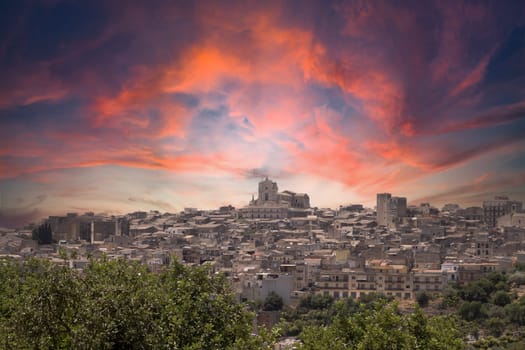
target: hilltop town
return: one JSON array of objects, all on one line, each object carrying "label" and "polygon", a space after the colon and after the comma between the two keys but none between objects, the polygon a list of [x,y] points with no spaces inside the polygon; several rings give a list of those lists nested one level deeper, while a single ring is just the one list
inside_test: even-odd
[{"label": "hilltop town", "polygon": [[386,193],[378,194],[376,210],[365,208],[360,204],[340,206],[336,209],[312,208],[308,194],[285,190],[280,193],[276,182],[265,177],[258,185],[258,195],[241,208],[226,206],[210,211],[188,208],[179,213],[135,212],[120,216],[70,213],[64,216],[50,216],[40,224],[15,230],[3,229],[0,233],[0,256],[23,260],[32,257],[42,258],[83,270],[92,257],[122,258],[143,263],[152,271],[158,271],[175,259],[187,265],[208,264],[213,272],[221,272],[231,281],[238,300],[243,301],[263,300],[272,292],[278,294],[286,305],[309,294],[319,294],[336,298],[358,298],[371,293],[379,293],[401,300],[413,300],[418,292],[441,293],[451,281],[460,285],[477,280],[492,271],[511,271],[517,263],[525,263],[525,214],[522,203],[501,195],[485,201],[478,207],[462,208],[455,204],[448,204],[439,210],[426,202],[416,206],[407,206],[407,199]]}]

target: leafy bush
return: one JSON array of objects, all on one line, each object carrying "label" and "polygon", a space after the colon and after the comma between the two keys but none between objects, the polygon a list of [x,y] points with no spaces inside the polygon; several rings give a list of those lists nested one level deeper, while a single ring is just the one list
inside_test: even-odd
[{"label": "leafy bush", "polygon": [[267,296],[264,301],[263,306],[263,310],[266,311],[278,311],[282,309],[283,305],[283,301],[281,297],[275,292],[271,291]]}]

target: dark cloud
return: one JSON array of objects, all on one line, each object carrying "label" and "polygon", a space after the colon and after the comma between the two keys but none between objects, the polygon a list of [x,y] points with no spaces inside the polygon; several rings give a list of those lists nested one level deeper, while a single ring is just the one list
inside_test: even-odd
[{"label": "dark cloud", "polygon": [[128,200],[130,202],[134,202],[142,204],[146,204],[147,206],[152,207],[157,209],[161,209],[169,211],[175,211],[175,208],[169,203],[164,201],[147,199],[143,198],[129,197]]}]

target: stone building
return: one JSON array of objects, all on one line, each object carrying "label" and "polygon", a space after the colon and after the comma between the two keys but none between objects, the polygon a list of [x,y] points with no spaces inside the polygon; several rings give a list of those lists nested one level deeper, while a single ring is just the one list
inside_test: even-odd
[{"label": "stone building", "polygon": [[496,196],[494,200],[483,201],[483,219],[489,228],[492,228],[496,226],[498,218],[507,214],[518,212],[522,211],[522,202],[518,201],[511,200],[506,196]]},{"label": "stone building", "polygon": [[305,193],[297,193],[289,191],[278,192],[278,184],[267,177],[258,184],[258,195],[257,199],[252,198],[248,206],[240,209],[240,213],[243,218],[252,219],[283,219],[289,217],[289,209],[309,209],[310,205],[309,196]]},{"label": "stone building", "polygon": [[377,214],[377,222],[379,226],[391,227],[391,226],[400,221],[401,218],[407,216],[407,199],[404,197],[394,197],[389,193],[381,193],[377,195],[377,204],[376,208]]}]

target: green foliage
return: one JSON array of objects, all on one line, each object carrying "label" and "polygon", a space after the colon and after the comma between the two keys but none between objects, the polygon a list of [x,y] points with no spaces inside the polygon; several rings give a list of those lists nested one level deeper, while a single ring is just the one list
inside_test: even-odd
[{"label": "green foliage", "polygon": [[515,266],[515,271],[518,271],[525,272],[525,264],[523,263],[517,263]]},{"label": "green foliage", "polygon": [[486,317],[486,314],[483,309],[483,305],[484,304],[479,301],[467,301],[462,304],[462,305],[459,311],[459,313],[463,319],[467,320],[468,321],[472,321],[484,318]]},{"label": "green foliage", "polygon": [[394,297],[387,296],[383,294],[373,292],[375,293],[369,293],[361,296],[359,300],[364,303],[368,304],[377,302],[378,301],[392,301]]},{"label": "green foliage", "polygon": [[442,308],[456,307],[460,302],[461,300],[457,286],[453,285],[448,285],[445,289],[442,294]]},{"label": "green foliage", "polygon": [[459,293],[460,297],[464,300],[471,302],[487,302],[488,300],[488,296],[485,290],[480,284],[476,283],[471,283],[462,289]]},{"label": "green foliage", "polygon": [[496,286],[496,290],[497,289],[498,283],[502,282],[506,283],[508,279],[507,275],[503,272],[491,272],[485,276],[485,280],[486,279],[491,282],[491,285]]},{"label": "green foliage", "polygon": [[412,315],[400,314],[396,303],[387,304],[383,301],[375,303],[371,308],[361,303],[359,310],[349,317],[336,317],[333,323],[328,326],[307,327],[300,336],[303,343],[301,349],[315,350],[324,349],[367,349],[371,350],[394,349],[429,349],[433,350],[462,349],[463,345],[456,327],[456,320],[451,317],[438,317],[428,318],[418,308]]},{"label": "green foliage", "polygon": [[505,306],[505,311],[510,321],[511,322],[521,326],[525,325],[525,302],[523,297],[522,297],[519,302],[512,303]]},{"label": "green foliage", "polygon": [[190,268],[176,262],[170,267],[159,273],[150,273],[144,266],[120,260],[112,261],[94,261],[81,273],[40,260],[30,260],[20,264],[6,260],[0,260],[0,348],[71,349],[261,349],[270,347],[274,335],[251,336],[252,328],[252,315],[243,306],[235,301],[228,284],[222,275],[212,275],[206,267]]},{"label": "green foliage", "polygon": [[416,300],[418,304],[420,307],[424,307],[428,306],[430,298],[430,296],[424,291],[418,291],[416,294]]},{"label": "green foliage", "polygon": [[[521,279],[525,279],[522,266],[518,266],[515,272],[509,275],[498,272],[489,273],[483,278],[463,286],[450,287],[444,292],[443,303],[454,298],[455,292],[460,299],[456,305],[460,306],[457,313],[466,321],[462,325],[463,333],[480,336],[480,340],[471,344],[472,348],[491,349],[507,349],[514,348],[520,344],[519,340],[513,339],[511,335],[523,334],[524,330],[520,327],[525,326],[525,298],[517,299],[516,292],[511,290],[511,287],[521,284]],[[512,339],[507,339],[510,335]]]},{"label": "green foliage", "polygon": [[329,307],[334,303],[334,299],[333,297],[329,295],[315,294],[311,294],[301,299],[299,305],[301,308],[314,309],[325,309]]},{"label": "green foliage", "polygon": [[263,306],[263,310],[266,311],[279,311],[282,309],[283,305],[283,301],[281,297],[275,292],[271,291],[267,296],[264,301]]},{"label": "green foliage", "polygon": [[500,306],[504,306],[510,303],[511,301],[510,295],[505,291],[503,290],[498,290],[492,295],[491,300],[493,304]]},{"label": "green foliage", "polygon": [[53,243],[52,235],[52,231],[51,227],[49,223],[45,223],[32,230],[32,239],[37,241],[39,245],[40,244],[49,244]]},{"label": "green foliage", "polygon": [[346,298],[335,301],[333,297],[319,294],[315,295],[308,295],[300,300],[298,307],[294,308],[284,308],[279,326],[282,330],[283,335],[288,336],[298,336],[305,328],[317,326],[325,326],[330,324],[339,317],[348,317],[359,309],[359,303],[350,298]]},{"label": "green foliage", "polygon": [[488,330],[490,335],[497,337],[501,336],[503,332],[505,329],[505,321],[500,318],[492,317],[486,320],[486,326]]},{"label": "green foliage", "polygon": [[520,270],[513,273],[509,276],[509,282],[514,285],[518,286],[525,285],[525,271],[521,270]]},{"label": "green foliage", "polygon": [[478,301],[484,303],[488,302],[490,298],[491,294],[501,290],[505,291],[509,290],[508,280],[506,275],[502,273],[497,272],[493,272],[488,274],[483,278],[468,284],[459,290],[459,294],[462,299],[468,301]]}]

